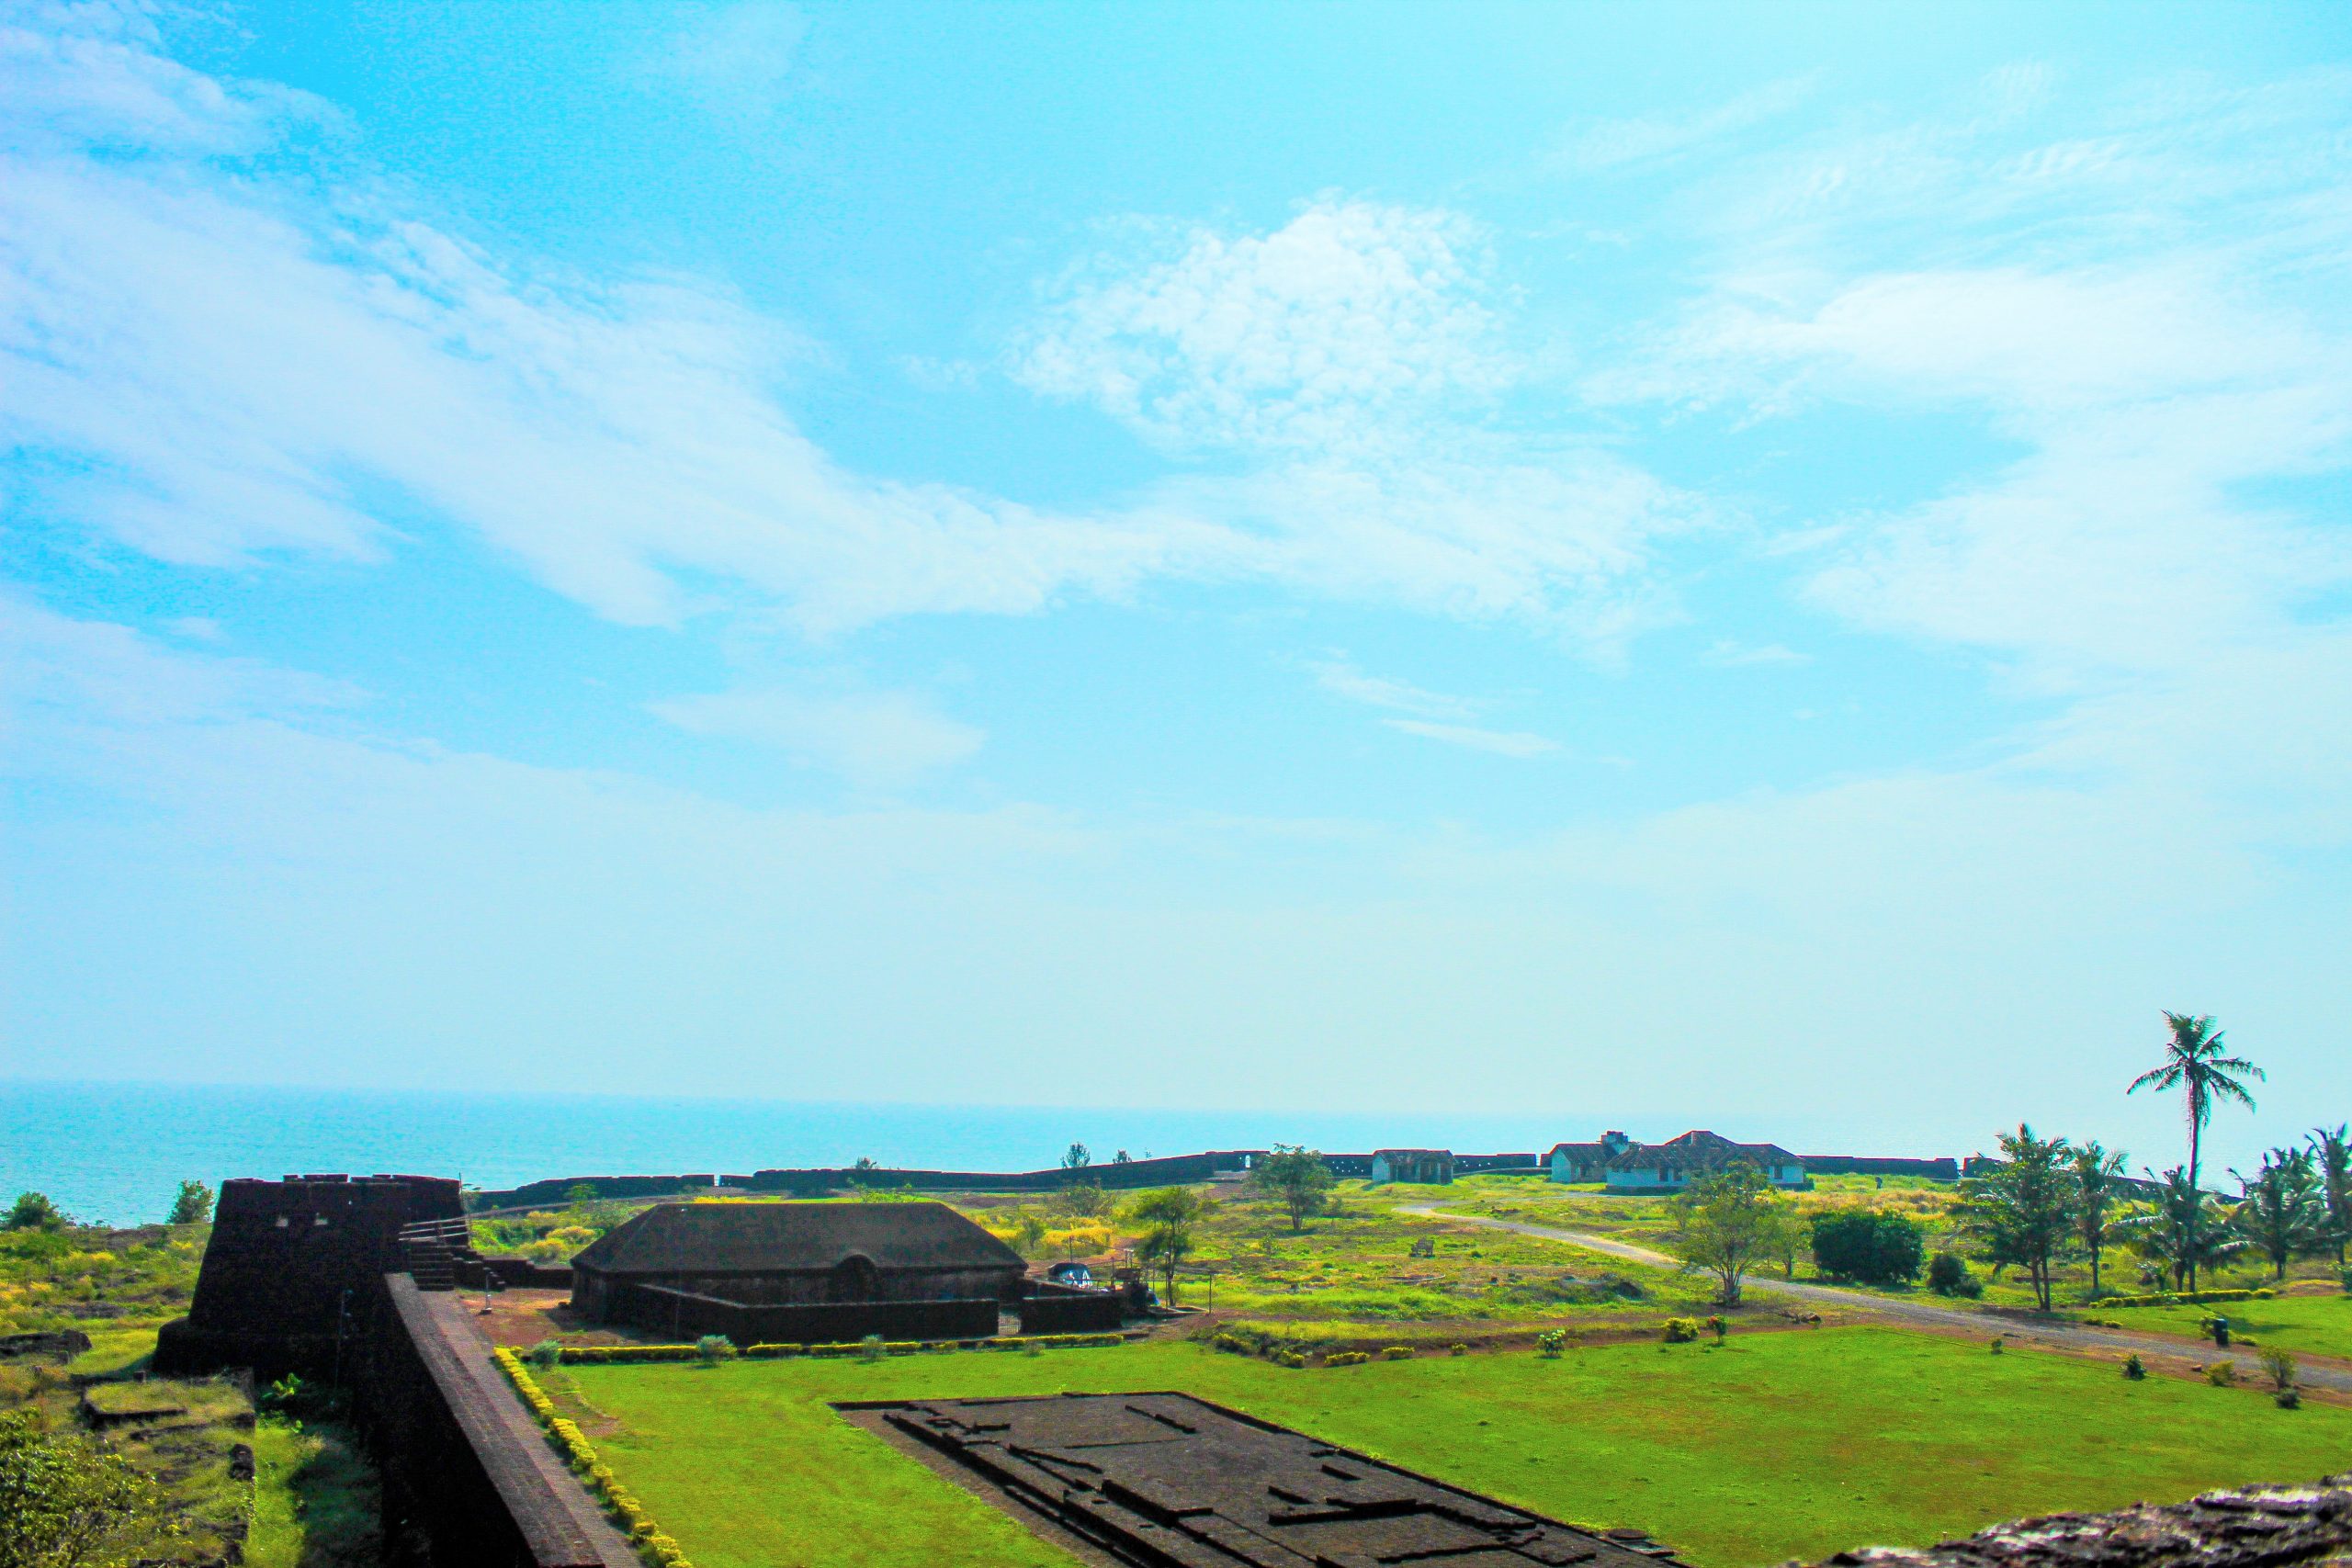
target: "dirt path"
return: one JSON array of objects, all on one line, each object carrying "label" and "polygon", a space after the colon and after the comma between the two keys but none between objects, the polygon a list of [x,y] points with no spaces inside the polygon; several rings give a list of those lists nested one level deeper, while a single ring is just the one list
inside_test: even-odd
[{"label": "dirt path", "polygon": [[[2173,1336],[2096,1327],[1992,1310],[1959,1307],[1815,1283],[1750,1275],[1744,1282],[1744,1291],[1892,1321],[1936,1332],[1988,1338],[1996,1333],[2015,1343],[2077,1353],[2137,1353],[2188,1368],[2202,1367],[2225,1354],[2211,1345]],[[1681,1261],[1665,1253],[1600,1235],[1443,1211],[1430,1203],[1399,1205],[1399,1212],[1566,1242],[1594,1252],[1649,1266],[1679,1270]],[[2298,1352],[2299,1382],[2307,1388],[2352,1394],[2352,1364]],[[2267,1380],[2255,1352],[2234,1348],[2226,1353],[2243,1379],[2258,1384]]]}]

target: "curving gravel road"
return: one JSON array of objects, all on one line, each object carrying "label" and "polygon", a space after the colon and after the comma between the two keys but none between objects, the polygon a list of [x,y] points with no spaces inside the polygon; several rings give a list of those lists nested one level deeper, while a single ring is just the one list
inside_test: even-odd
[{"label": "curving gravel road", "polygon": [[[1996,1333],[2012,1342],[2069,1351],[2136,1352],[2198,1368],[2226,1354],[2215,1347],[2173,1337],[2052,1321],[1990,1310],[1958,1307],[1838,1287],[1751,1275],[1743,1282],[1746,1292],[1786,1298],[1940,1331],[1989,1337]],[[1445,1211],[1431,1203],[1399,1205],[1400,1212],[1565,1242],[1591,1251],[1650,1266],[1679,1269],[1682,1261],[1666,1253],[1600,1235]],[[2352,1366],[2300,1353],[2298,1382],[2306,1387],[2352,1394]],[[2258,1382],[2267,1379],[2254,1352],[2233,1348],[2227,1352],[2241,1378]]]}]

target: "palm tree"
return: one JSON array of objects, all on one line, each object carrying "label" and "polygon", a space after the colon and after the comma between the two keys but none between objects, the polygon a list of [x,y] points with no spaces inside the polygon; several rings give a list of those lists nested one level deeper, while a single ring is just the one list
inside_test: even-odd
[{"label": "palm tree", "polygon": [[2199,1267],[2218,1266],[2244,1248],[2245,1241],[2231,1234],[2229,1210],[2189,1182],[2184,1167],[2175,1167],[2163,1173],[2160,1188],[2155,1207],[2116,1222],[2115,1230],[2129,1237],[2135,1249],[2171,1274],[2175,1289],[2188,1289]]},{"label": "palm tree", "polygon": [[[2190,1188],[2197,1188],[2199,1171],[2202,1131],[2218,1101],[2235,1100],[2251,1110],[2256,1103],[2241,1078],[2267,1079],[2262,1070],[2245,1059],[2222,1055],[2223,1035],[2211,1017],[2165,1011],[2164,1015],[2171,1032],[2163,1063],[2134,1078],[2127,1093],[2145,1088],[2183,1090],[2189,1141],[2186,1178]],[[2192,1231],[2184,1252],[2189,1267],[2188,1284],[2193,1290],[2199,1250]],[[2187,1217],[2192,1228],[2200,1223],[2202,1205],[2191,1207]]]},{"label": "palm tree", "polygon": [[2094,1139],[2075,1149],[2071,1161],[2072,1172],[2077,1188],[2075,1212],[2077,1233],[2089,1256],[2092,1296],[2099,1295],[2102,1245],[2107,1234],[2109,1206],[2126,1157],[2123,1151],[2107,1151]]},{"label": "palm tree", "polygon": [[2298,1254],[2312,1248],[2325,1235],[2325,1213],[2318,1195],[2319,1183],[2307,1151],[2280,1148],[2266,1154],[2259,1174],[2252,1180],[2237,1174],[2243,1195],[2234,1220],[2236,1229],[2273,1264],[2275,1279],[2283,1281],[2288,1262]]},{"label": "palm tree", "polygon": [[2323,1128],[2314,1129],[2309,1137],[2310,1150],[2319,1182],[2320,1195],[2327,1215],[2325,1242],[2333,1248],[2339,1269],[2345,1269],[2346,1244],[2352,1241],[2352,1139],[2347,1139],[2347,1125],[2341,1124],[2332,1131]]}]

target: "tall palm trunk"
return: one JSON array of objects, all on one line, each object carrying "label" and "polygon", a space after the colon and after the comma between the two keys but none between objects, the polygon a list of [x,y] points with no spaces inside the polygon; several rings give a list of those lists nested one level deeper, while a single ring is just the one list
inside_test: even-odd
[{"label": "tall palm trunk", "polygon": [[2198,1228],[2202,1217],[2201,1189],[2199,1184],[2199,1174],[2201,1136],[2202,1109],[2192,1085],[2190,1096],[2190,1144],[2188,1173],[2192,1200],[2188,1214],[2187,1235],[2188,1243],[2187,1257],[2186,1289],[2192,1293],[2198,1289]]}]

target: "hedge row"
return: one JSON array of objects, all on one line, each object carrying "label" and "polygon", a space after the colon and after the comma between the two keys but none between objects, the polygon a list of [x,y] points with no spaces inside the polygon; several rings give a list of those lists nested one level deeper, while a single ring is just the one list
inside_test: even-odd
[{"label": "hedge row", "polygon": [[2085,1304],[2099,1308],[2120,1308],[2187,1304],[2275,1299],[2277,1291],[2267,1288],[2236,1289],[2187,1292],[2158,1292],[2136,1295],[2104,1297]]},{"label": "hedge row", "polygon": [[[1125,1336],[1111,1333],[992,1337],[974,1340],[887,1341],[880,1347],[887,1355],[903,1355],[966,1349],[1001,1349],[1096,1348],[1125,1344]],[[605,1364],[701,1361],[704,1358],[698,1345],[565,1346],[560,1351],[561,1361],[568,1364]],[[863,1341],[808,1345],[794,1343],[753,1344],[740,1352],[748,1359],[839,1358],[864,1355],[868,1348]]]},{"label": "hedge row", "polygon": [[503,1346],[492,1350],[494,1359],[575,1471],[584,1476],[616,1517],[638,1551],[653,1568],[693,1568],[677,1542],[658,1529],[635,1496],[625,1489],[610,1468],[604,1464],[574,1422],[561,1416],[516,1355]]}]

